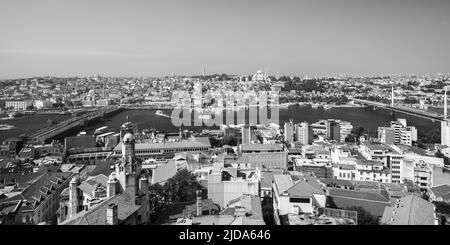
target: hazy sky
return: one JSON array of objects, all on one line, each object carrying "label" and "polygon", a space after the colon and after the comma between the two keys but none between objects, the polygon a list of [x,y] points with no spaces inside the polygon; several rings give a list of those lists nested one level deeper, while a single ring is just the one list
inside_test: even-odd
[{"label": "hazy sky", "polygon": [[0,78],[10,78],[46,75],[62,76],[83,75],[140,76],[167,75],[173,73],[180,75],[191,75],[200,74],[204,65],[207,73],[250,74],[267,66],[270,74],[300,75],[322,75],[343,73],[358,75],[450,72],[450,0],[332,0],[296,1],[232,0],[163,0],[159,1],[71,0],[0,0]]}]

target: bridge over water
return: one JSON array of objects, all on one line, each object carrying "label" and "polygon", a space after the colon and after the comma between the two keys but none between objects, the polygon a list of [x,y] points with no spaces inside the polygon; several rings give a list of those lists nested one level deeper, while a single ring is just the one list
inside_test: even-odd
[{"label": "bridge over water", "polygon": [[44,143],[48,140],[53,138],[69,130],[86,125],[88,123],[91,121],[103,118],[110,115],[114,114],[123,110],[123,108],[119,107],[113,107],[111,108],[102,109],[85,113],[81,115],[73,117],[64,121],[58,123],[58,124],[46,127],[35,132],[30,135],[30,138],[32,142],[40,143]]},{"label": "bridge over water", "polygon": [[399,112],[410,115],[424,118],[432,120],[433,122],[438,121],[444,121],[444,115],[439,113],[426,110],[398,105],[393,106],[386,104],[383,103],[366,100],[353,98],[348,98],[351,100],[355,102],[356,103],[368,105],[386,109],[397,112]]}]

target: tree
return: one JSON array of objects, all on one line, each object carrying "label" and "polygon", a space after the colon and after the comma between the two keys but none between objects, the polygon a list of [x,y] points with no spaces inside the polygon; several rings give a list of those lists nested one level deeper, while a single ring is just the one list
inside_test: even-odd
[{"label": "tree", "polygon": [[355,135],[351,134],[347,135],[347,137],[345,138],[345,142],[349,143],[350,142],[355,142],[356,140],[356,139]]},{"label": "tree", "polygon": [[196,181],[196,177],[192,173],[185,169],[179,171],[162,186],[158,184],[152,185],[150,186],[150,190],[154,199],[155,205],[160,204],[168,204],[178,202],[185,202],[192,201],[196,199],[196,191],[202,188],[200,184]]},{"label": "tree", "polygon": [[435,153],[435,156],[439,158],[443,158],[444,159],[444,163],[445,165],[449,165],[450,163],[450,159],[446,156],[439,150]]},{"label": "tree", "polygon": [[348,210],[356,211],[357,213],[357,217],[358,225],[379,225],[380,223],[380,222],[379,218],[373,215],[363,208],[361,207],[351,206],[353,207],[348,208]]},{"label": "tree", "polygon": [[236,146],[237,144],[237,140],[232,136],[224,136],[222,139],[221,144],[223,145]]}]

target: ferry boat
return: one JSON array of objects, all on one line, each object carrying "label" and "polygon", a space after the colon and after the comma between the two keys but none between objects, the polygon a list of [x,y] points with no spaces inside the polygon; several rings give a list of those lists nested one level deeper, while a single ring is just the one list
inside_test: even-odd
[{"label": "ferry boat", "polygon": [[19,112],[15,111],[16,112],[12,112],[7,115],[11,118],[16,118],[22,116],[23,116],[23,114]]},{"label": "ferry boat", "polygon": [[32,115],[36,114],[36,111],[32,111],[28,110],[30,111],[24,111],[23,113],[26,115]]},{"label": "ferry boat", "polygon": [[109,126],[102,126],[104,127],[97,128],[94,133],[95,135],[100,134],[101,134],[107,131],[108,127]]},{"label": "ferry boat", "polygon": [[80,131],[77,135],[78,136],[87,135],[87,132],[83,130],[84,131]]},{"label": "ferry boat", "polygon": [[0,124],[0,130],[8,130],[16,128],[14,127],[16,126],[5,124]]}]

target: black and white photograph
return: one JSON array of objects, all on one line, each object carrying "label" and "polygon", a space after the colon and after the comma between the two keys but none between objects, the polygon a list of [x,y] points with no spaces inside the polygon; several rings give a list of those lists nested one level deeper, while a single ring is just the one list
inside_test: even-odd
[{"label": "black and white photograph", "polygon": [[293,226],[320,225],[313,230],[325,230],[331,226],[348,226],[348,231],[360,226],[448,225],[450,221],[450,119],[448,115],[448,93],[450,89],[450,1],[444,0],[142,0],[0,0],[0,235],[7,227],[28,226],[51,227],[60,226],[135,226],[158,237],[156,230],[178,230],[170,236],[175,241],[192,240],[210,243],[217,241],[275,241],[280,237],[276,226],[284,226],[294,233],[303,229]]}]

